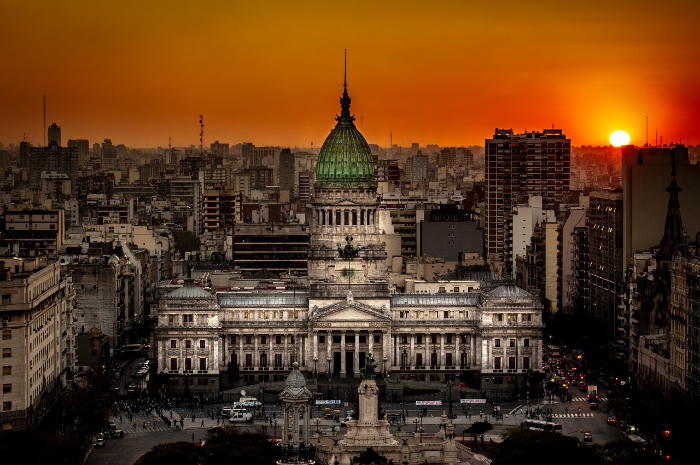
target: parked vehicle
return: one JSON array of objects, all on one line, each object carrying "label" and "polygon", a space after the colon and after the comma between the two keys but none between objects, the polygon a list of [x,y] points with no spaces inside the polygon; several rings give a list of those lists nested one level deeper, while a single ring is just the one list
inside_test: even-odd
[{"label": "parked vehicle", "polygon": [[112,432],[110,436],[113,438],[123,438],[124,433],[123,432],[122,430],[116,430]]},{"label": "parked vehicle", "polygon": [[234,409],[229,421],[231,423],[248,422],[252,422],[252,414],[246,410],[242,409]]}]

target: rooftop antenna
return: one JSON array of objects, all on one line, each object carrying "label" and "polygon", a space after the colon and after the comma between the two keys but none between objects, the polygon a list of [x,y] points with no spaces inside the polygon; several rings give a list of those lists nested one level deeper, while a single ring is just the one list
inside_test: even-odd
[{"label": "rooftop antenna", "polygon": [[43,145],[46,146],[46,103],[45,94],[44,92],[43,99]]},{"label": "rooftop antenna", "polygon": [[393,147],[393,131],[391,131],[390,134],[390,145],[389,150],[390,148],[390,153],[392,153]]},{"label": "rooftop antenna", "polygon": [[649,136],[648,119],[648,115],[646,118],[646,142],[645,147],[648,147],[649,145]]},{"label": "rooftop antenna", "polygon": [[203,157],[203,126],[204,128],[203,121],[203,115],[200,114],[200,121],[199,119],[200,125],[200,157]]},{"label": "rooftop antenna", "polygon": [[658,147],[658,131],[656,128],[655,133],[655,147]]},{"label": "rooftop antenna", "polygon": [[661,134],[660,138],[660,142],[662,148],[663,146],[663,137]]},{"label": "rooftop antenna", "polygon": [[348,50],[344,49],[344,87],[347,87],[347,82],[346,78],[347,70],[347,51]]},{"label": "rooftop antenna", "polygon": [[169,136],[169,146],[168,150],[170,153],[171,149],[171,136]]},{"label": "rooftop antenna", "polygon": [[361,133],[363,129],[363,116],[360,116],[361,124]]}]

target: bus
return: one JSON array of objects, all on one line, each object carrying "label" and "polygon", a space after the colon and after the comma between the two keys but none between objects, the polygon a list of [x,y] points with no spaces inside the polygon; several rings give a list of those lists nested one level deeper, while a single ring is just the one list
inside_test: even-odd
[{"label": "bus", "polygon": [[532,430],[537,431],[543,431],[552,432],[555,434],[562,434],[562,425],[551,422],[547,422],[538,420],[526,420],[520,424],[523,428]]}]

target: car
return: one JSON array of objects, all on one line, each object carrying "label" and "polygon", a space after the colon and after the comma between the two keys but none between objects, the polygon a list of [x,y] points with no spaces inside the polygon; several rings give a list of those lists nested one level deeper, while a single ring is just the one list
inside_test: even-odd
[{"label": "car", "polygon": [[123,438],[124,434],[122,430],[115,430],[110,433],[111,438]]},{"label": "car", "polygon": [[115,430],[116,429],[116,425],[115,421],[110,421],[108,425],[109,425],[109,429],[111,430]]},{"label": "car", "polygon": [[611,425],[615,425],[616,424],[616,420],[615,417],[611,416],[608,416],[607,419],[607,423]]},{"label": "car", "polygon": [[584,441],[588,442],[592,442],[593,438],[591,433],[584,433]]},{"label": "car", "polygon": [[590,403],[590,409],[593,410],[598,409],[598,403],[595,401],[591,402]]},{"label": "car", "polygon": [[94,446],[97,447],[102,447],[106,444],[105,443],[104,439],[99,439],[95,442]]},{"label": "car", "polygon": [[582,391],[587,391],[588,388],[586,383],[582,381],[579,384],[579,389]]}]

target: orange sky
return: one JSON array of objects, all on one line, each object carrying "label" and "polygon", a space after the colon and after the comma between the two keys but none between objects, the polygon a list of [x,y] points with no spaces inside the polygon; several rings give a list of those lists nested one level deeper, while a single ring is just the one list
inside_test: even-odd
[{"label": "orange sky", "polygon": [[0,142],[20,142],[25,131],[33,144],[42,144],[42,94],[47,93],[47,122],[61,125],[63,138],[87,138],[91,143],[108,138],[131,147],[167,146],[169,135],[176,146],[199,144],[198,114],[205,114],[205,146],[216,139],[233,144],[247,140],[259,145],[320,146],[334,124],[342,91],[343,49],[348,48],[348,89],[353,101],[351,111],[363,120],[363,132],[368,142],[388,146],[390,130],[397,144],[481,145],[496,127],[533,130],[554,127],[563,129],[575,144],[605,144],[613,129],[627,129],[634,144],[644,144],[646,115],[652,139],[656,127],[666,141],[700,142],[700,1],[466,1],[321,1],[317,2],[263,1],[23,1],[0,2]]}]

